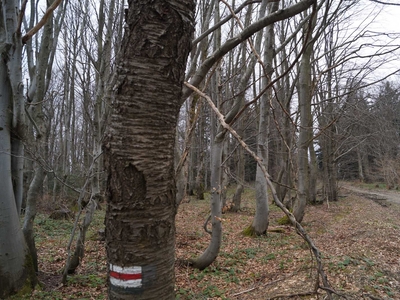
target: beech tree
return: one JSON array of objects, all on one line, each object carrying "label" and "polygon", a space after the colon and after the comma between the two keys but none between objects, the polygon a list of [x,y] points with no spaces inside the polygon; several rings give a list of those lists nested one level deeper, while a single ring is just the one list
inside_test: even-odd
[{"label": "beech tree", "polygon": [[20,290],[25,286],[32,287],[36,284],[36,277],[33,260],[21,229],[19,219],[22,204],[23,194],[24,139],[26,131],[25,115],[22,74],[22,53],[23,45],[44,25],[47,18],[61,1],[55,1],[46,12],[43,19],[26,34],[22,36],[21,30],[26,1],[22,8],[19,1],[9,0],[0,1],[0,54],[1,58],[0,67],[0,176],[0,189],[2,193],[0,200],[0,297],[4,298]]},{"label": "beech tree", "polygon": [[5,298],[31,283],[34,285],[36,281],[33,264],[19,222],[19,216],[22,203],[22,197],[23,159],[24,151],[22,139],[24,139],[25,121],[22,75],[22,42],[21,25],[22,17],[19,11],[19,1],[0,1],[0,131],[0,188],[2,195],[0,199],[0,298]]}]

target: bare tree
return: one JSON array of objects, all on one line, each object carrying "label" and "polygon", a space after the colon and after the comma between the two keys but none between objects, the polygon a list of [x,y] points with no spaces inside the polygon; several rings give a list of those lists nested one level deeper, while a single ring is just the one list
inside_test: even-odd
[{"label": "bare tree", "polygon": [[[211,191],[212,195],[211,206],[211,221],[212,227],[210,244],[201,256],[191,262],[195,268],[203,269],[212,263],[217,256],[220,248],[222,236],[221,211],[221,201],[220,196],[222,187],[220,173],[222,158],[223,144],[226,133],[226,129],[220,127],[215,137],[211,155],[212,170],[211,171]],[[206,73],[217,58],[227,53],[247,37],[251,36],[249,31],[254,33],[266,26],[270,25],[279,20],[282,20],[289,17],[288,15],[294,15],[308,8],[313,2],[308,2],[298,3],[285,9],[287,14],[280,12],[279,14],[275,13],[271,13],[245,28],[237,36],[230,39],[219,47],[209,58],[205,60],[203,64],[193,77],[192,83],[199,84]],[[241,102],[238,96],[225,117],[226,123],[231,123],[239,112],[241,108]],[[185,92],[184,88],[184,96],[188,96],[192,92]]]},{"label": "bare tree", "polygon": [[43,18],[26,36],[22,37],[21,29],[26,2],[20,8],[19,1],[0,1],[0,53],[1,57],[0,76],[0,141],[0,162],[1,169],[0,188],[3,194],[0,201],[0,216],[2,220],[2,226],[0,226],[0,297],[5,298],[26,286],[34,286],[36,282],[34,267],[23,233],[20,227],[19,218],[22,203],[23,191],[23,178],[24,148],[23,141],[26,128],[22,76],[22,53],[23,41],[25,42],[43,26],[49,13],[57,7],[56,3],[51,10],[46,12]]}]

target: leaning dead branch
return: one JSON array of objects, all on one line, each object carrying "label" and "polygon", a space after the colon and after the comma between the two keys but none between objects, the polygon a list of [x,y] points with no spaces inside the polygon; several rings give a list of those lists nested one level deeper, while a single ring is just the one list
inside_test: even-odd
[{"label": "leaning dead branch", "polygon": [[[333,290],[328,281],[327,276],[324,271],[322,262],[321,253],[305,230],[290,211],[285,207],[278,197],[270,176],[261,159],[254,153],[237,133],[234,129],[229,126],[225,121],[224,117],[214,104],[211,98],[189,83],[185,82],[185,85],[199,95],[204,98],[216,114],[221,125],[235,137],[240,144],[256,161],[262,170],[265,178],[270,189],[275,203],[286,215],[289,219],[299,235],[307,242],[316,260],[318,276],[317,275],[316,292],[319,287],[326,292],[328,299],[333,299],[331,294],[339,294]],[[320,284],[320,278],[322,282],[322,287]]]},{"label": "leaning dead branch", "polygon": [[22,43],[25,44],[26,44],[29,39],[34,35],[44,26],[52,12],[59,6],[62,1],[63,0],[56,0],[51,6],[50,5],[40,21],[22,37]]}]

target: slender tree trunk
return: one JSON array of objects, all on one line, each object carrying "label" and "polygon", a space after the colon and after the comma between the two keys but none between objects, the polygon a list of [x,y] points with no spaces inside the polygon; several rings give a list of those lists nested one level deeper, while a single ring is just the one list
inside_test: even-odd
[{"label": "slender tree trunk", "polygon": [[[204,171],[205,173],[204,167],[205,169],[204,162],[204,153],[203,153],[200,148],[201,153],[199,155],[199,164],[197,169],[196,182],[196,196],[197,200],[204,200],[205,187],[204,186]],[[200,138],[202,138],[201,135]]]},{"label": "slender tree trunk", "polygon": [[[236,162],[236,166],[237,186],[232,201],[232,205],[230,209],[230,211],[234,212],[238,212],[240,210],[241,206],[241,202],[242,194],[244,190],[245,174],[245,164],[244,151],[242,147],[238,147],[236,151],[236,155],[237,157]],[[243,136],[244,132],[243,127],[243,121],[239,120],[237,133],[241,136]]]},{"label": "slender tree trunk", "polygon": [[361,151],[358,146],[356,149],[357,156],[358,170],[358,175],[361,182],[365,182],[364,167]]},{"label": "slender tree trunk", "polygon": [[129,2],[126,30],[123,40],[117,71],[117,80],[109,133],[104,143],[105,166],[108,172],[107,186],[106,239],[107,257],[109,272],[109,284],[108,295],[110,299],[174,299],[175,227],[176,201],[175,192],[174,159],[175,131],[181,100],[186,62],[190,49],[193,26],[194,1],[173,0],[158,0],[154,1],[134,0]]},{"label": "slender tree trunk", "polygon": [[38,272],[38,260],[36,248],[35,244],[34,231],[34,222],[36,215],[36,204],[41,194],[41,190],[46,173],[41,166],[37,166],[35,170],[35,174],[31,182],[27,196],[27,203],[24,221],[23,227],[23,231],[25,238],[27,244],[31,255],[34,267],[36,272]]},{"label": "slender tree trunk", "polygon": [[[267,230],[269,222],[269,210],[267,184],[263,173],[259,165],[257,165],[256,174],[255,191],[256,189],[256,211],[253,222],[251,226],[246,233],[250,235],[263,235]],[[268,152],[269,126],[269,113],[270,107],[269,103],[272,97],[272,87],[261,97],[259,107],[260,113],[259,118],[257,142],[257,154],[262,160],[263,165],[267,169],[269,157]],[[274,54],[274,23],[265,28],[265,46],[263,56],[265,69],[264,70],[265,73],[262,79],[262,89],[265,89],[271,81],[271,77],[273,73],[272,65]],[[270,14],[276,11],[279,6],[279,2],[271,2],[268,7],[268,13]],[[262,11],[263,15],[261,17],[266,13]]]},{"label": "slender tree trunk", "polygon": [[[300,224],[303,219],[307,201],[310,195],[309,191],[310,181],[309,156],[308,157],[309,143],[311,142],[312,132],[311,97],[312,99],[311,74],[311,57],[313,50],[313,43],[306,39],[306,37],[311,37],[313,27],[309,29],[307,23],[307,28],[304,32],[304,43],[307,43],[306,48],[302,56],[300,64],[298,90],[300,121],[298,144],[298,190],[296,199],[293,206],[293,213],[296,219]],[[307,30],[310,30],[311,32],[307,33]]]},{"label": "slender tree trunk", "polygon": [[194,267],[202,270],[209,266],[217,257],[220,249],[222,238],[222,233],[221,214],[222,204],[220,199],[222,190],[221,181],[221,171],[222,155],[225,137],[225,132],[221,131],[216,137],[212,148],[211,157],[211,219],[212,227],[211,240],[209,245],[202,255],[195,260],[191,261]]},{"label": "slender tree trunk", "polygon": [[[78,209],[85,209],[85,216],[79,229],[78,237],[76,243],[75,249],[68,266],[68,274],[74,273],[84,257],[85,247],[86,233],[93,219],[94,212],[102,199],[100,184],[100,175],[102,172],[102,166],[100,157],[102,153],[101,145],[104,134],[105,121],[107,117],[109,103],[106,102],[110,98],[108,86],[110,85],[111,61],[111,33],[114,22],[114,17],[115,1],[111,0],[109,4],[108,17],[107,25],[105,22],[105,5],[104,0],[100,2],[99,16],[100,20],[99,22],[98,59],[97,64],[99,67],[99,73],[96,79],[97,80],[96,97],[94,108],[93,133],[93,147],[92,154],[93,160],[91,161],[93,172],[86,176],[91,176],[91,193],[89,201],[86,207],[81,207]],[[104,45],[103,44],[103,27],[106,27],[106,33]]]},{"label": "slender tree trunk", "polygon": [[[311,203],[316,203],[317,201],[316,197],[317,189],[317,178],[318,174],[317,165],[317,160],[313,142],[311,142],[309,146],[310,161],[309,163],[310,175],[309,173],[310,178],[309,183],[309,197],[308,201]],[[310,139],[312,138],[311,136]]]},{"label": "slender tree trunk", "polygon": [[226,207],[227,203],[227,190],[229,183],[229,176],[228,178],[229,167],[227,162],[228,144],[229,143],[228,139],[225,139],[223,145],[221,163],[222,163],[221,168],[221,175],[220,173],[221,179],[220,178],[221,186],[221,190],[220,199],[222,207],[222,208]]},{"label": "slender tree trunk", "polygon": [[[36,272],[38,272],[38,267],[37,254],[34,236],[34,222],[37,210],[36,209],[37,201],[41,195],[44,181],[46,174],[41,164],[47,159],[48,155],[47,144],[43,141],[48,141],[49,131],[50,131],[43,108],[43,104],[50,80],[49,74],[46,74],[50,65],[51,69],[52,59],[55,49],[51,48],[58,43],[54,43],[53,36],[57,39],[59,31],[54,32],[53,16],[50,16],[44,27],[41,39],[39,54],[36,67],[31,67],[34,71],[31,78],[31,83],[28,96],[32,103],[28,110],[30,115],[30,118],[35,124],[34,128],[37,135],[27,138],[31,140],[31,146],[35,155],[38,160],[34,176],[29,186],[26,203],[26,210],[24,218],[23,229],[24,236],[30,252]],[[57,18],[58,23],[61,20]]]}]

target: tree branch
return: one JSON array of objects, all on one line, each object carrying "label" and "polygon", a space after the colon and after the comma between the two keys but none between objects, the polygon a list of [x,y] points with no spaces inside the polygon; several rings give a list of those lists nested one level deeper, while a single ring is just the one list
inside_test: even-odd
[{"label": "tree branch", "polygon": [[21,5],[21,7],[18,18],[18,23],[16,31],[18,35],[19,34],[21,33],[21,28],[23,20],[23,15],[24,15],[27,3],[28,0],[24,0]]},{"label": "tree branch", "polygon": [[[316,0],[303,0],[286,8],[279,10],[274,13],[270,14],[248,26],[236,36],[228,40],[218,49],[213,53],[204,61],[190,81],[190,84],[197,87],[203,80],[213,65],[227,53],[241,43],[249,38],[255,33],[265,27],[274,23],[294,16],[310,7],[311,5],[315,4]],[[193,91],[185,85],[183,88],[183,94],[182,101],[184,101]]]},{"label": "tree branch", "polygon": [[[230,20],[235,15],[233,14],[231,14],[210,28],[208,29],[199,36],[194,40],[193,39],[192,46],[193,46],[197,44],[202,40],[208,35],[214,31],[219,28],[224,24]],[[243,8],[253,3],[258,3],[262,1],[258,0],[255,0],[253,1],[246,1],[235,10],[234,13],[236,14],[240,12]]]},{"label": "tree branch", "polygon": [[[273,196],[274,201],[279,208],[284,212],[291,222],[295,228],[297,233],[306,241],[309,246],[311,251],[316,259],[318,276],[317,281],[317,287],[321,288],[327,292],[328,299],[332,299],[332,293],[336,293],[331,287],[329,283],[326,275],[323,269],[321,253],[305,230],[290,211],[285,207],[278,197],[270,176],[261,158],[257,156],[255,152],[251,150],[248,146],[243,140],[237,133],[237,132],[226,123],[224,117],[220,112],[213,102],[211,98],[189,83],[185,82],[184,84],[189,88],[205,99],[210,106],[216,114],[219,121],[221,125],[233,135],[241,145],[254,159],[260,167],[262,171]],[[321,278],[323,286],[320,286],[319,281],[319,275]]]},{"label": "tree branch", "polygon": [[400,3],[392,3],[384,1],[376,0],[371,0],[369,1],[385,5],[400,6]]},{"label": "tree branch", "polygon": [[43,27],[47,20],[51,14],[59,5],[62,1],[63,0],[57,0],[49,7],[48,8],[40,21],[22,37],[22,43],[24,44]]}]

